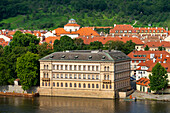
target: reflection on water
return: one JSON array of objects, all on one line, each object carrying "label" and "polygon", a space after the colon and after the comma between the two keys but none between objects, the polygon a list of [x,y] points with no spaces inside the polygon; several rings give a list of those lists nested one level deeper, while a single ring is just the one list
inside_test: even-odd
[{"label": "reflection on water", "polygon": [[34,113],[32,112],[41,113],[57,113],[55,112],[62,113],[168,113],[170,110],[170,103],[166,102],[154,101],[143,101],[131,102],[127,102],[119,100],[115,100],[97,99],[75,98],[55,97],[38,97],[34,98],[14,97],[7,97],[4,96],[0,97],[0,113],[6,112],[23,113]]}]

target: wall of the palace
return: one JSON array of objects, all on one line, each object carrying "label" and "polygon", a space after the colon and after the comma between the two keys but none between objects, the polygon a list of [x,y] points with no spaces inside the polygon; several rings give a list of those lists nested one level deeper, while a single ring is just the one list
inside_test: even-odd
[{"label": "wall of the palace", "polygon": [[70,32],[70,30],[73,31],[78,31],[80,27],[81,26],[64,26],[64,30],[67,30],[65,31]]},{"label": "wall of the palace", "polygon": [[115,98],[115,92],[113,91],[105,91],[89,90],[79,90],[63,89],[53,89],[45,88],[41,88],[39,89],[39,93],[40,95],[49,96],[60,96],[75,97],[82,97],[97,98],[111,98],[111,99]]}]

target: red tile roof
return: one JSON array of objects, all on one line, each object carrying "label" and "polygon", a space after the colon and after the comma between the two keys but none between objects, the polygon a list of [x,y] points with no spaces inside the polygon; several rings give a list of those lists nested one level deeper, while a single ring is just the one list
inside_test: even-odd
[{"label": "red tile roof", "polygon": [[149,86],[150,80],[147,78],[141,78],[135,82],[137,83],[136,84],[144,86]]},{"label": "red tile roof", "polygon": [[[148,27],[150,28],[142,28],[138,27],[140,28],[136,28],[135,27],[136,33],[138,29],[140,33],[146,33],[145,32],[147,29],[147,33],[155,33],[152,31],[156,30],[155,31],[156,34],[158,30],[160,34],[161,32],[162,34],[161,30],[162,32],[163,30],[163,33],[168,33],[167,32],[164,28],[159,28],[161,27],[156,28],[150,27],[152,28]],[[142,31],[143,29],[143,32]],[[150,32],[150,31],[151,31],[152,32]]]},{"label": "red tile roof", "polygon": [[100,36],[97,32],[88,27],[82,27],[84,28],[80,28],[77,32],[79,35],[80,36],[92,36],[90,35],[96,36]]},{"label": "red tile roof", "polygon": [[[130,31],[129,30],[133,31],[130,33],[135,33],[135,30],[133,26],[129,25],[116,25],[112,30],[111,28],[110,33],[116,33],[116,31],[119,31],[119,34],[121,29],[124,33],[124,30],[128,31],[126,30]],[[128,32],[127,31],[127,33],[128,33]]]},{"label": "red tile roof", "polygon": [[79,26],[77,27],[81,26],[75,23],[68,23],[64,26]]},{"label": "red tile roof", "polygon": [[139,45],[143,45],[144,43],[142,41],[135,37],[113,37],[109,36],[111,37],[76,37],[78,38],[82,38],[83,39],[85,44],[90,44],[90,42],[99,41],[103,43],[101,44],[106,44],[106,42],[111,41],[123,41],[125,43],[128,41],[133,40],[131,41]]},{"label": "red tile roof", "polygon": [[51,36],[46,38],[45,37],[45,42],[50,43],[52,45],[53,45],[55,40],[57,39],[60,40],[60,37]]},{"label": "red tile roof", "polygon": [[[129,56],[129,57],[133,59],[150,59],[150,54],[155,54],[157,57],[159,55],[160,57],[160,54],[165,55],[169,55],[170,57],[170,53],[169,53],[166,51],[133,51],[127,55]],[[146,55],[146,57],[142,56],[145,55]]]},{"label": "red tile roof", "polygon": [[144,46],[145,48],[147,44],[148,46],[149,47],[156,47],[157,48],[161,46],[167,48],[165,47],[170,47],[170,42],[166,41],[161,41],[163,42],[155,42],[157,43],[153,42],[147,42]]}]

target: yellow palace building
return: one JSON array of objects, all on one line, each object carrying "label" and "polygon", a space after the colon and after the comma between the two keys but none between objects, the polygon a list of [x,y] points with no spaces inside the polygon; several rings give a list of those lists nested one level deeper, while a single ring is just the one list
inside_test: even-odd
[{"label": "yellow palace building", "polygon": [[118,92],[120,91],[124,91],[130,88],[130,61],[131,59],[123,53],[119,51],[115,50],[104,51],[100,50],[93,50],[95,51],[87,50],[75,50],[73,51],[55,52],[39,60],[40,62],[40,84],[39,93],[40,95],[51,96],[60,96],[77,97],[81,97],[104,98],[114,98],[118,96]]}]

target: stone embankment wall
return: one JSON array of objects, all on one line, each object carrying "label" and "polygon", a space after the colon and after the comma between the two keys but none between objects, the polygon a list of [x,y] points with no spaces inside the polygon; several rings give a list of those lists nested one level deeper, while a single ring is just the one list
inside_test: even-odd
[{"label": "stone embankment wall", "polygon": [[12,85],[7,85],[3,86],[0,86],[0,92],[5,92],[3,91],[8,92],[22,93],[24,92],[25,93],[33,93],[31,92],[36,93],[38,92],[38,88],[40,87],[35,87],[35,86],[31,88],[28,90],[24,91],[22,88],[22,86]]},{"label": "stone embankment wall", "polygon": [[78,90],[62,89],[53,89],[43,88],[39,88],[39,95],[48,96],[59,96],[74,97],[81,97],[96,98],[108,98],[112,99],[115,98],[115,93],[112,91],[99,91],[95,90],[97,91],[93,90]]}]

